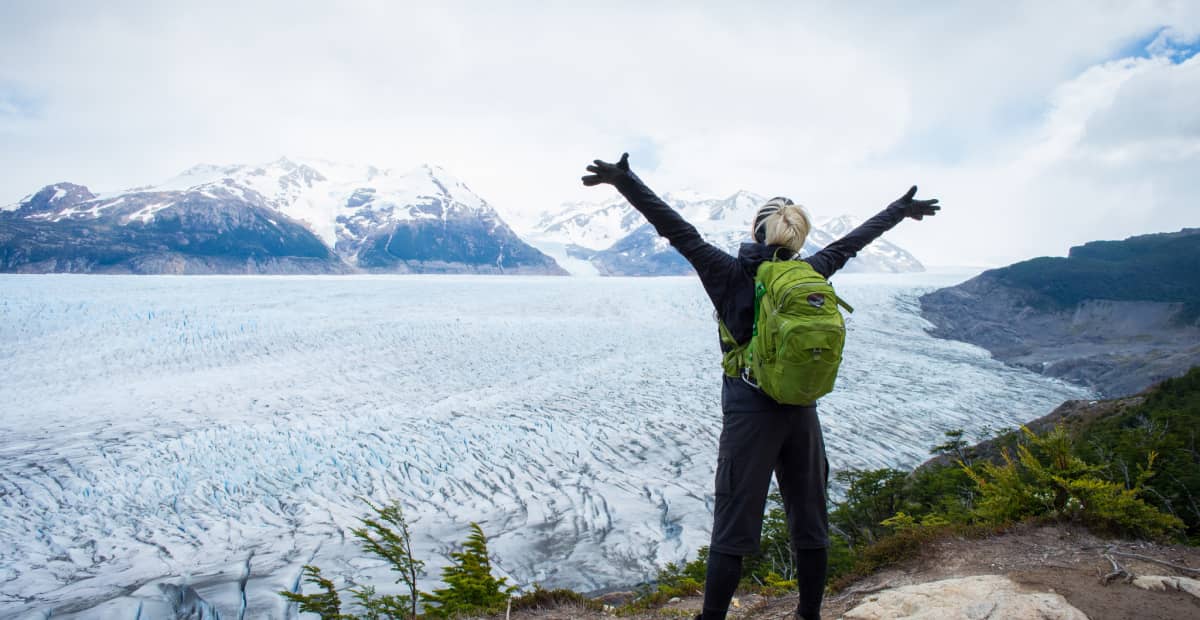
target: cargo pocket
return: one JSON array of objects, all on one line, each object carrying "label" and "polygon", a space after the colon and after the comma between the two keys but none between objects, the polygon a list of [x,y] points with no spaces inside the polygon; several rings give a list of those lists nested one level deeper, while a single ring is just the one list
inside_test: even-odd
[{"label": "cargo pocket", "polygon": [[732,458],[727,455],[719,455],[718,459],[715,482],[715,496],[720,497],[727,497],[731,494],[732,486]]}]

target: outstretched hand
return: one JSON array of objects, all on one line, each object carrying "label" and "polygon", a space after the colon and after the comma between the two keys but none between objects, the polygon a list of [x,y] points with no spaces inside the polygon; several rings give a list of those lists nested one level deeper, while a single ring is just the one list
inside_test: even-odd
[{"label": "outstretched hand", "polygon": [[903,209],[905,217],[910,217],[916,220],[921,220],[926,216],[934,216],[941,207],[938,204],[938,199],[922,200],[913,200],[918,187],[914,185],[904,196],[893,202],[891,206],[898,206]]},{"label": "outstretched hand", "polygon": [[582,181],[585,186],[594,186],[603,183],[613,184],[622,177],[629,174],[630,170],[628,162],[628,153],[623,153],[618,163],[614,164],[605,162],[598,159],[594,161],[593,165],[587,166],[586,171],[593,173],[582,177]]}]

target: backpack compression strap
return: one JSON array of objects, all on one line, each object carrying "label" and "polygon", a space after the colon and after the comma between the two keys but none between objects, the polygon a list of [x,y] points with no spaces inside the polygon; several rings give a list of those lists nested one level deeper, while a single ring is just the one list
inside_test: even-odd
[{"label": "backpack compression strap", "polygon": [[723,321],[719,321],[719,327],[720,337],[723,347],[729,349],[723,354],[722,363],[724,374],[731,377],[736,377],[740,376],[742,369],[746,366],[745,359],[746,348],[748,343],[740,345],[735,340]]}]

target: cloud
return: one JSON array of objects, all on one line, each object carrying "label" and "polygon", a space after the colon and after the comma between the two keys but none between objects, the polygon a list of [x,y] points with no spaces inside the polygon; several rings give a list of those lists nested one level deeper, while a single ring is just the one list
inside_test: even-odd
[{"label": "cloud", "polygon": [[945,264],[974,261],[995,264],[1038,255],[1064,255],[1070,246],[1099,238],[1111,239],[1198,225],[1193,204],[1199,185],[1192,171],[1200,169],[1200,136],[1195,92],[1200,92],[1200,57],[1177,64],[1163,56],[1117,60],[1092,67],[1055,88],[1042,122],[1013,140],[1009,148],[998,146],[1002,155],[951,166],[911,168],[913,176],[933,174],[937,182],[930,187],[942,194],[946,207],[937,226],[909,226],[897,231],[898,242],[910,244],[924,259]]},{"label": "cloud", "polygon": [[[14,121],[0,115],[0,202],[9,202],[51,181],[69,180],[108,190],[162,180],[198,162],[261,162],[289,154],[405,168],[427,160],[443,164],[513,219],[524,221],[562,201],[598,198],[577,183],[586,162],[632,151],[635,165],[656,188],[790,195],[821,213],[871,214],[914,182],[948,204],[940,218],[893,233],[925,261],[959,263],[1006,262],[1036,253],[1059,253],[1089,235],[1117,236],[1175,226],[1182,218],[1173,206],[1198,189],[1184,168],[1194,162],[1193,61],[1180,61],[1200,21],[1189,4],[1129,3],[1097,9],[1092,3],[1020,3],[1007,5],[807,6],[765,1],[752,8],[703,3],[443,3],[419,8],[402,3],[295,3],[38,3],[0,8],[0,84],[39,96],[39,114]],[[1133,44],[1145,48],[1138,59],[1111,58]],[[1090,224],[1097,213],[1110,214],[1109,225]]]},{"label": "cloud", "polygon": [[1146,53],[1151,56],[1165,57],[1174,61],[1182,61],[1196,54],[1200,49],[1200,31],[1195,30],[1195,24],[1190,24],[1192,30],[1172,26],[1162,28],[1145,48]]}]

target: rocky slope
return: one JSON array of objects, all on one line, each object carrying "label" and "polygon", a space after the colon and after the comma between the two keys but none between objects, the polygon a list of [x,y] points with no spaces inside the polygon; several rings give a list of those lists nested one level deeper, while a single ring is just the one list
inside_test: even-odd
[{"label": "rocky slope", "polygon": [[936,291],[920,298],[922,314],[935,325],[932,335],[971,342],[989,350],[997,359],[1092,388],[1107,398],[1138,392],[1158,380],[1179,375],[1200,362],[1200,229],[1187,229],[1174,233],[1139,236],[1120,241],[1095,242],[1071,249],[1068,258],[1040,258],[984,273],[960,285]]},{"label": "rocky slope", "polygon": [[0,212],[0,271],[23,272],[180,273],[333,273],[352,272],[524,273],[565,274],[552,259],[520,240],[488,203],[440,167],[422,166],[406,173],[319,161],[299,163],[285,158],[264,165],[197,166],[161,184],[98,196],[80,185],[62,183],[47,187]]},{"label": "rocky slope", "polygon": [[[689,274],[691,268],[624,198],[618,196],[600,203],[571,203],[563,205],[560,210],[542,215],[531,238],[532,243],[556,257],[563,265],[582,260],[586,267],[602,275],[647,276]],[[766,202],[766,198],[745,190],[720,199],[691,192],[665,193],[662,198],[693,224],[708,241],[734,254],[741,243],[747,240],[751,222],[758,207]],[[846,265],[847,272],[906,272],[923,271],[924,267],[908,252],[880,238]],[[818,223],[811,232],[802,253],[809,256],[851,230],[860,223],[852,216],[840,216]]]}]

